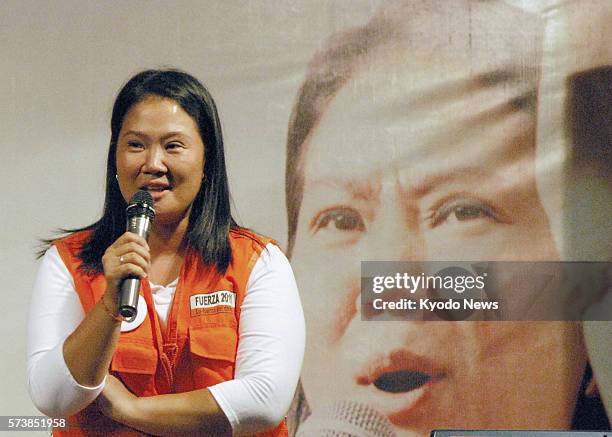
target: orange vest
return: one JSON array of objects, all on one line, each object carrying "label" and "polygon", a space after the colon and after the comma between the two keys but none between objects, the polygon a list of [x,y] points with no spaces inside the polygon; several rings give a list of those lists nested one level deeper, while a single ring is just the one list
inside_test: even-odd
[{"label": "orange vest", "polygon": [[[229,240],[232,251],[232,261],[224,275],[203,265],[198,255],[192,251],[188,252],[181,269],[179,279],[168,318],[165,337],[162,333],[153,302],[148,280],[141,281],[141,297],[146,301],[148,313],[143,323],[132,331],[122,332],[110,366],[111,373],[119,378],[136,396],[152,396],[162,394],[185,392],[205,388],[221,382],[233,379],[238,340],[238,328],[241,306],[245,296],[248,278],[263,249],[271,241],[246,230],[230,230]],[[86,313],[90,311],[97,301],[103,296],[106,288],[104,274],[88,275],[77,269],[83,263],[77,256],[81,244],[89,236],[90,232],[79,232],[56,242],[56,246],[63,261],[74,279],[75,288]],[[68,419],[69,425],[67,430],[54,430],[54,436],[139,436],[146,435],[111,420],[101,414],[94,406],[91,405]],[[276,429],[259,435],[268,437],[289,435],[284,420]]]}]

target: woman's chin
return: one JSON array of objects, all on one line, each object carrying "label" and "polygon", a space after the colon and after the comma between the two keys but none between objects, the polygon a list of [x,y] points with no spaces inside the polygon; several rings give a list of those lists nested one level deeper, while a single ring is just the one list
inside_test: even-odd
[{"label": "woman's chin", "polygon": [[163,208],[158,209],[156,204],[156,213],[153,225],[153,228],[158,227],[170,227],[177,226],[183,222],[187,223],[188,217],[188,213],[182,212],[168,211]]}]

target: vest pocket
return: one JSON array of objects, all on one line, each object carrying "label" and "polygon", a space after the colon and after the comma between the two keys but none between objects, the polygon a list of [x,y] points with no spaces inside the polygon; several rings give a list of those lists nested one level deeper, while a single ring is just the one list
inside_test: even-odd
[{"label": "vest pocket", "polygon": [[189,336],[189,342],[191,353],[197,356],[211,360],[217,360],[234,363],[237,349],[237,333],[236,328],[224,326],[203,326],[199,328],[190,327]]},{"label": "vest pocket", "polygon": [[224,326],[209,326],[197,328],[190,326],[189,337],[190,358],[192,371],[193,387],[196,389],[204,388],[225,381],[232,379],[234,375],[237,341],[237,332],[235,328]]},{"label": "vest pocket", "polygon": [[151,346],[147,346],[136,343],[122,342],[120,341],[114,354],[111,364],[111,370],[116,372],[125,373],[133,373],[137,374],[154,375],[156,371],[158,359],[158,355],[156,349]]}]

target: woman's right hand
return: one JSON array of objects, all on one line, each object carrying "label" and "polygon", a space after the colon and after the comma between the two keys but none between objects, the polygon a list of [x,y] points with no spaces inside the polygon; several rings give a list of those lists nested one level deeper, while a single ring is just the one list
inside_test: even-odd
[{"label": "woman's right hand", "polygon": [[103,269],[107,285],[106,292],[114,304],[118,301],[117,297],[121,281],[128,276],[135,276],[141,279],[147,277],[150,267],[150,252],[149,247],[145,239],[134,233],[127,232],[122,235],[111,245],[106,250],[102,258]]},{"label": "woman's right hand", "polygon": [[63,352],[64,360],[71,374],[78,384],[93,387],[99,386],[108,373],[110,364],[120,336],[119,300],[118,298],[121,281],[129,276],[134,276],[142,279],[146,277],[150,269],[150,250],[146,241],[136,234],[127,232],[122,235],[108,247],[102,257],[103,272],[106,280],[106,290],[100,301],[102,305],[96,305],[85,317],[74,331],[67,338],[63,344]]}]

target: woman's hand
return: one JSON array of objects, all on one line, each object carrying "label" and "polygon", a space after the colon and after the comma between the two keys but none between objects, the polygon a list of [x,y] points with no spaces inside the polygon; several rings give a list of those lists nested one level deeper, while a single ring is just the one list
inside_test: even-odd
[{"label": "woman's hand", "polygon": [[149,246],[144,239],[133,233],[126,232],[107,248],[102,258],[103,269],[106,282],[106,289],[100,303],[95,305],[71,335],[65,341],[63,347],[64,360],[72,375],[79,384],[94,387],[99,385],[103,380],[107,372],[120,335],[120,320],[117,316],[119,309],[119,303],[118,294],[121,281],[128,276],[134,276],[142,279],[146,277],[150,268],[150,259]]},{"label": "woman's hand", "polygon": [[102,392],[95,401],[97,408],[106,416],[115,421],[122,423],[129,422],[131,417],[135,416],[137,397],[128,390],[119,379],[109,374],[107,377],[106,384]]},{"label": "woman's hand", "polygon": [[102,257],[103,270],[106,281],[106,290],[101,299],[101,304],[96,304],[76,329],[65,341],[63,347],[64,360],[72,375],[79,384],[94,387],[99,385],[103,380],[107,372],[120,335],[120,320],[117,316],[119,309],[119,303],[118,294],[121,281],[129,275],[143,279],[147,276],[150,269],[150,258],[149,247],[146,241],[137,234],[126,232],[108,247]]},{"label": "woman's hand", "polygon": [[127,232],[122,235],[111,245],[106,250],[102,258],[103,268],[107,286],[106,292],[112,300],[112,302],[117,302],[117,296],[120,284],[123,279],[129,276],[135,276],[141,278],[145,278],[148,274],[150,267],[150,256],[149,247],[146,240],[134,233]]}]

